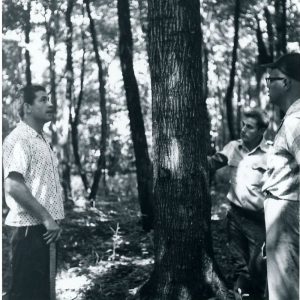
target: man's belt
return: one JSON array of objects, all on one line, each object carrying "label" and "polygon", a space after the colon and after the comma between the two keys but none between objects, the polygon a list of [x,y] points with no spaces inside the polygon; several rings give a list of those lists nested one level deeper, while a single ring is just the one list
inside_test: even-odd
[{"label": "man's belt", "polygon": [[230,203],[231,207],[233,212],[235,212],[244,217],[250,219],[262,222],[264,222],[264,210],[262,209],[258,211],[252,211],[241,207],[231,202]]}]

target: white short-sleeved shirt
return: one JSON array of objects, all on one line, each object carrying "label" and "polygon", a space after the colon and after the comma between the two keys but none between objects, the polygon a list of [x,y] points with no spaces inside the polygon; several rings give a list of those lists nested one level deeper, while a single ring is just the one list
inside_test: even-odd
[{"label": "white short-sleeved shirt", "polygon": [[218,152],[209,159],[209,162],[212,166],[216,161],[221,167],[227,165],[230,167],[230,188],[227,196],[228,200],[236,205],[248,210],[257,211],[263,210],[264,196],[261,190],[263,183],[263,176],[267,168],[267,153],[271,147],[270,143],[263,139],[259,145],[250,151],[246,148],[241,140],[230,141],[223,149],[222,151]]},{"label": "white short-sleeved shirt", "polygon": [[[36,199],[50,214],[55,220],[64,219],[64,213],[62,193],[58,171],[58,161],[50,145],[42,134],[37,133],[33,128],[21,121],[17,126],[5,139],[3,145],[3,157],[4,179],[12,172],[16,172],[22,174],[26,185]],[[6,219],[5,224],[12,226],[27,226],[41,224],[41,220],[39,220],[33,216],[21,206],[7,193],[5,192],[6,202],[10,210]]]},{"label": "white short-sleeved shirt", "polygon": [[300,99],[292,104],[288,110],[282,122],[274,141],[274,148],[268,158],[267,163],[268,168],[266,174],[266,181],[263,187],[263,191],[268,192],[278,199],[294,201],[300,201]]}]

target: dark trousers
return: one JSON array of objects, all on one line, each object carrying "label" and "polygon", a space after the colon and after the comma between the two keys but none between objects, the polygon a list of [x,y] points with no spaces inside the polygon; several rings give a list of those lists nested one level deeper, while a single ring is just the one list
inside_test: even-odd
[{"label": "dark trousers", "polygon": [[49,246],[44,242],[43,235],[47,230],[41,225],[35,225],[37,226],[16,227],[12,227],[11,249],[12,251],[11,255],[12,277],[9,300],[50,300],[50,288],[49,265]]},{"label": "dark trousers", "polygon": [[234,287],[235,293],[238,293],[238,289],[240,289],[241,293],[250,295],[249,299],[259,300],[264,298],[266,287],[266,262],[262,257],[262,253],[261,249],[265,239],[265,226],[263,213],[247,211],[232,204],[227,216],[228,220],[228,226],[229,246],[231,254],[234,271]]}]

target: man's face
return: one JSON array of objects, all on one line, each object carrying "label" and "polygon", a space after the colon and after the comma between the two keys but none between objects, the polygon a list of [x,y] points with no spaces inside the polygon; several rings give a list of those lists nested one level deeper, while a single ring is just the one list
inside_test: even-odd
[{"label": "man's face", "polygon": [[263,129],[258,127],[256,119],[249,117],[244,117],[242,122],[241,137],[241,138],[245,144],[248,144],[259,143],[263,136],[264,131]]},{"label": "man's face", "polygon": [[35,98],[32,104],[27,104],[30,106],[31,112],[31,117],[35,119],[35,120],[39,122],[44,123],[48,122],[52,120],[54,111],[53,108],[52,102],[50,101],[48,96],[46,92],[42,91],[38,91],[36,92],[35,93]]},{"label": "man's face", "polygon": [[271,69],[269,72],[269,84],[268,82],[269,94],[270,102],[280,107],[285,100],[285,96],[286,88],[285,90],[286,79],[285,75],[277,69]]}]

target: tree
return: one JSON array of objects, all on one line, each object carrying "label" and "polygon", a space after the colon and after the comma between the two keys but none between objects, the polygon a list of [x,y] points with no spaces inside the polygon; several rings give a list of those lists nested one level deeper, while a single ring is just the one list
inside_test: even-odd
[{"label": "tree", "polygon": [[[45,20],[44,22],[46,33],[46,41],[48,52],[49,67],[50,81],[50,88],[51,100],[53,104],[54,113],[54,117],[51,124],[52,140],[52,144],[55,145],[57,144],[57,135],[55,123],[56,123],[57,103],[57,94],[56,71],[56,49],[55,49],[57,42],[57,33],[56,33],[59,29],[59,21],[57,1],[55,0],[51,0],[50,3],[44,3],[44,16]],[[50,11],[50,17],[48,22],[46,16],[48,11],[48,7]]]},{"label": "tree", "polygon": [[30,70],[31,65],[30,54],[28,48],[30,41],[31,21],[31,16],[30,18],[31,12],[31,0],[28,0],[26,9],[24,14],[24,18],[25,24],[24,23],[25,42],[27,46],[27,47],[25,50],[26,71],[26,83],[27,85],[31,85],[32,82],[31,69]]},{"label": "tree", "polygon": [[275,22],[277,34],[277,38],[275,46],[276,50],[276,54],[278,58],[282,55],[287,53],[287,27],[286,20],[287,22],[286,15],[286,0],[275,0]]},{"label": "tree", "polygon": [[[85,4],[86,4],[86,8],[90,23],[90,31],[92,39],[93,48],[98,69],[99,92],[100,102],[101,124],[100,154],[99,158],[97,162],[97,168],[95,172],[90,194],[89,199],[93,201],[95,199],[97,192],[100,179],[103,171],[106,167],[106,159],[107,137],[107,121],[106,100],[106,96],[105,81],[104,70],[102,62],[100,56],[98,48],[99,42],[98,44],[97,34],[93,18],[92,18],[90,6],[90,0],[84,0]],[[105,181],[105,172],[104,174],[104,183]]]},{"label": "tree", "polygon": [[[74,80],[73,59],[72,53],[73,43],[73,25],[71,19],[72,13],[74,6],[74,0],[68,0],[66,14],[65,18],[67,27],[66,46],[67,57],[66,60],[66,74],[67,78],[66,91],[66,99],[68,104],[69,110],[69,123],[71,123],[72,117],[71,113],[71,109],[73,101],[73,90]],[[66,139],[63,143],[62,152],[62,184],[66,201],[69,197],[71,192],[71,164],[70,160],[69,137],[69,129],[68,127]]]},{"label": "tree", "polygon": [[230,75],[229,84],[226,92],[225,99],[226,106],[227,110],[227,114],[228,126],[230,135],[230,139],[233,140],[236,138],[234,123],[234,118],[232,101],[233,95],[235,76],[236,71],[237,55],[238,46],[239,32],[239,26],[240,10],[241,12],[240,5],[240,0],[236,0],[235,3],[234,24],[234,28],[235,32],[234,37],[234,41],[232,53],[232,57]]},{"label": "tree", "polygon": [[[89,186],[87,177],[81,162],[79,151],[78,138],[79,138],[78,133],[78,126],[80,118],[80,110],[82,105],[83,97],[84,82],[85,72],[85,57],[86,53],[85,40],[85,36],[84,29],[82,29],[82,47],[83,51],[82,58],[80,78],[80,91],[78,97],[77,103],[75,109],[75,114],[74,119],[71,120],[71,132],[72,142],[74,157],[74,161],[77,167],[84,186],[85,191],[89,191]],[[84,16],[84,7],[82,7],[82,13]]]},{"label": "tree", "polygon": [[121,62],[121,66],[126,95],[127,104],[129,115],[131,132],[135,156],[139,199],[141,209],[143,228],[146,230],[150,230],[153,225],[152,188],[152,168],[149,156],[144,124],[137,81],[134,73],[133,64],[133,45],[131,29],[129,4],[128,0],[118,0],[118,15],[120,36],[119,45],[119,53]]},{"label": "tree", "polygon": [[152,87],[153,106],[154,180],[154,204],[155,220],[154,225],[155,255],[155,264],[153,272],[149,280],[140,291],[141,299],[207,299],[215,293],[222,299],[226,298],[226,289],[214,269],[210,232],[210,201],[208,187],[208,178],[206,158],[207,151],[205,142],[208,125],[207,113],[202,91],[202,74],[199,1],[149,0],[149,35],[150,67]]}]

